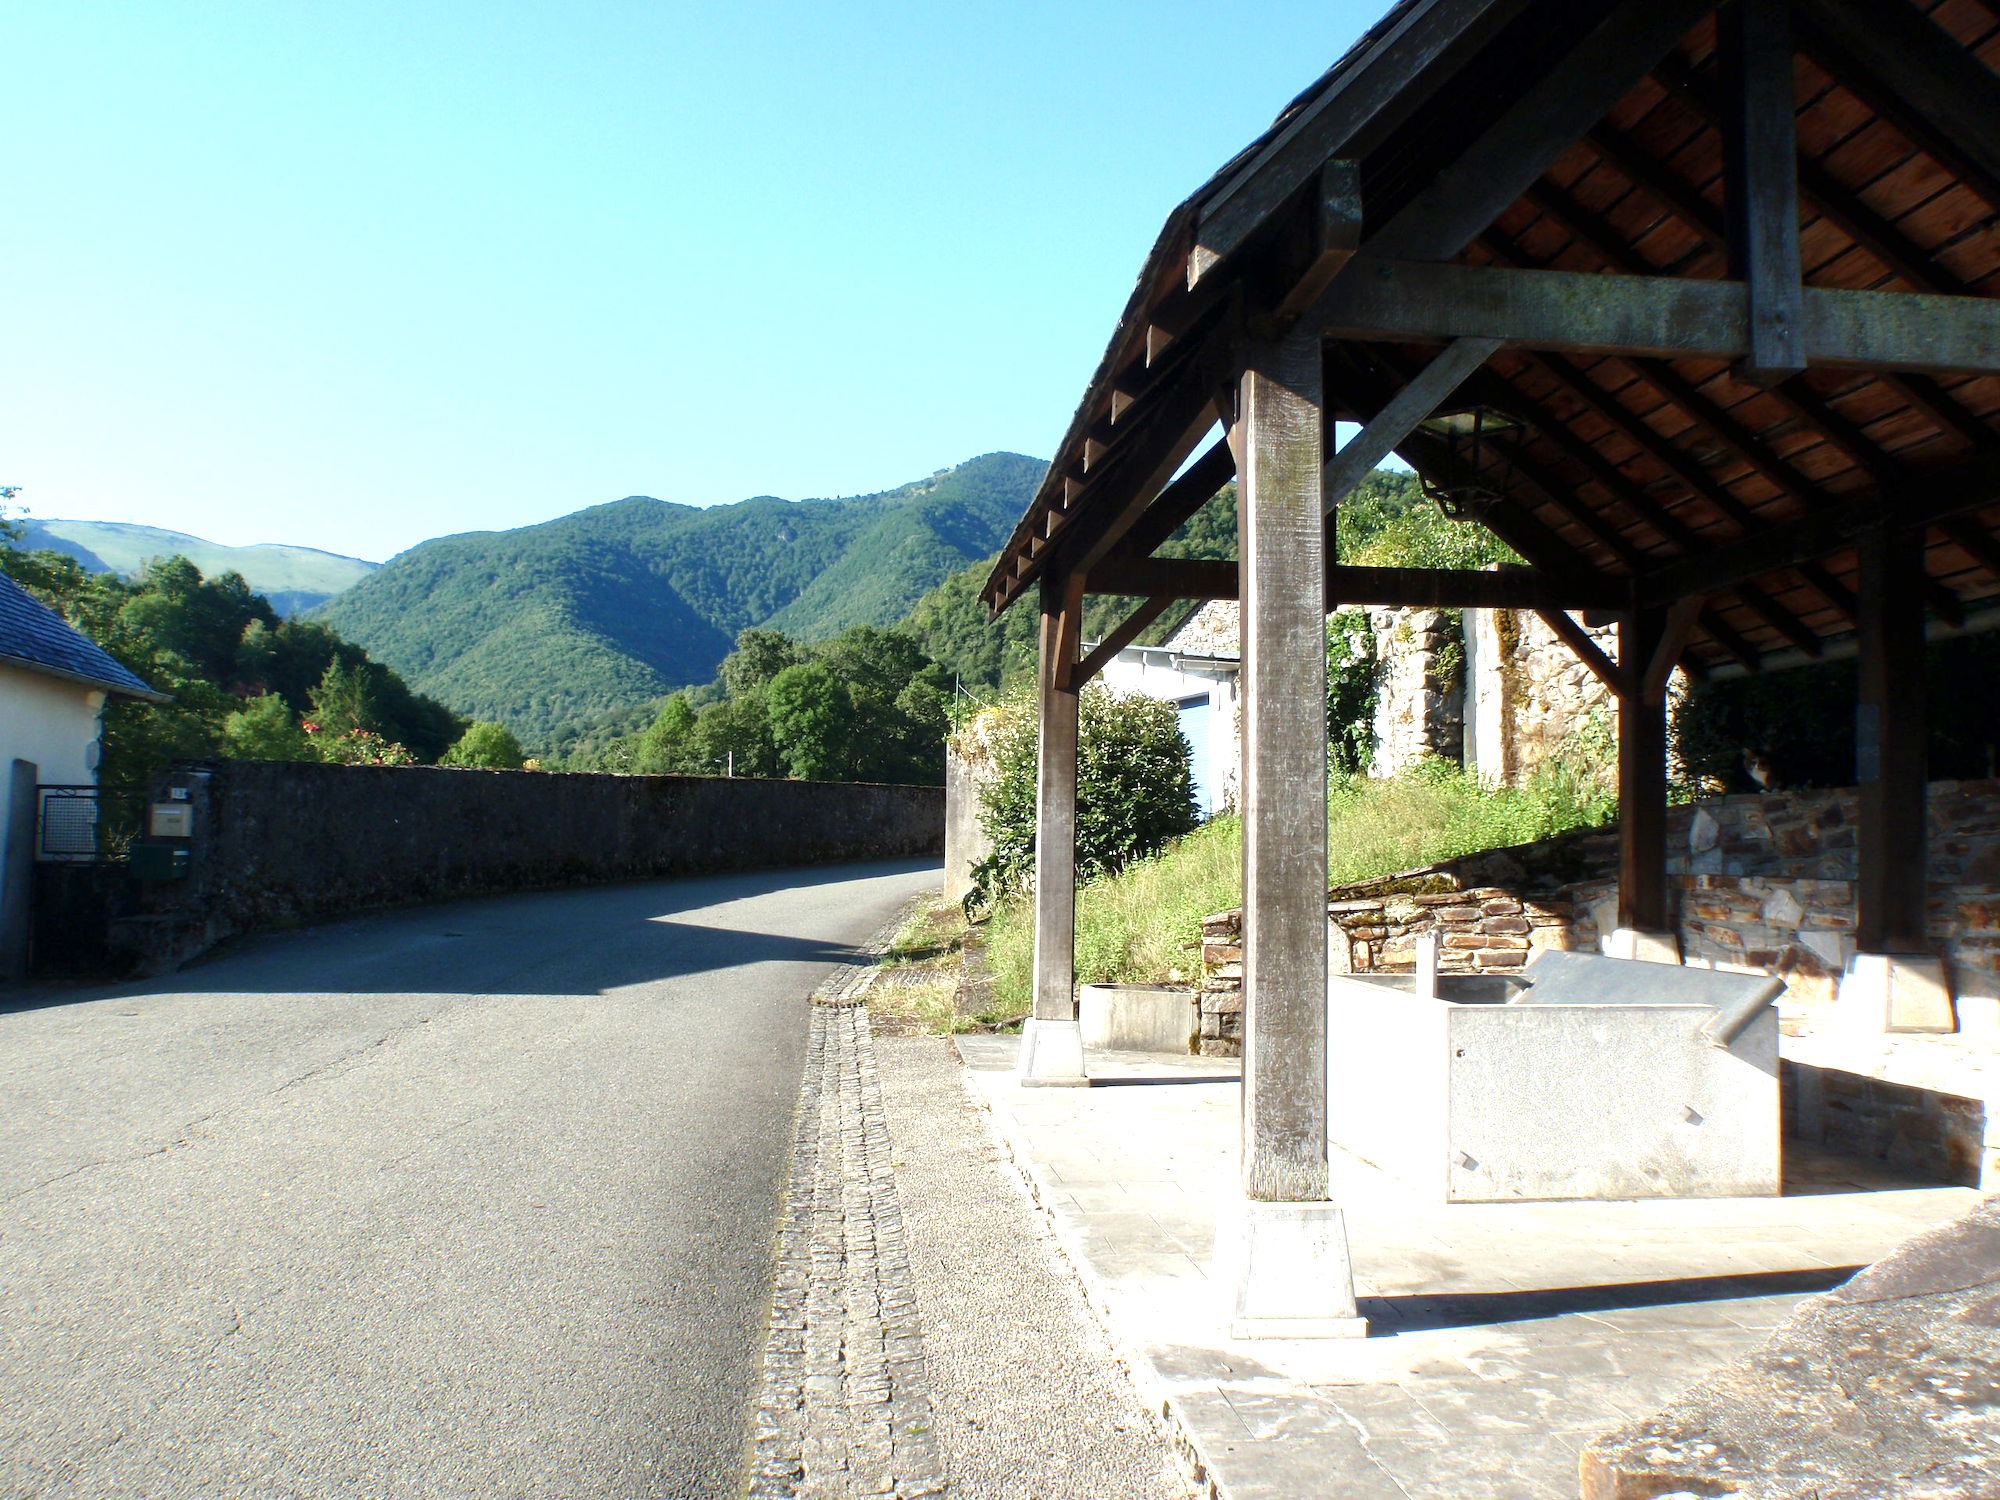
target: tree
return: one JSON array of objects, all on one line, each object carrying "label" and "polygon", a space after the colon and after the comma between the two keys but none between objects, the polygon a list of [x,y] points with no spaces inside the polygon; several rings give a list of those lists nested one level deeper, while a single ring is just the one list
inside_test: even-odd
[{"label": "tree", "polygon": [[439,761],[440,765],[467,768],[498,769],[521,769],[525,760],[525,752],[514,734],[502,724],[488,721],[474,721]]},{"label": "tree", "polygon": [[722,662],[719,669],[720,681],[729,698],[742,698],[755,693],[786,668],[800,662],[802,655],[797,645],[780,631],[749,628],[737,636],[736,647]]},{"label": "tree", "polygon": [[676,692],[664,701],[654,721],[640,737],[633,754],[633,769],[642,774],[683,774],[703,769],[693,763],[696,714],[685,693]]},{"label": "tree", "polygon": [[307,760],[313,758],[308,739],[282,697],[267,693],[249,700],[240,708],[228,714],[222,724],[223,753],[234,759],[281,761]]},{"label": "tree", "polygon": [[737,776],[778,777],[786,770],[772,737],[763,693],[710,705],[699,714],[690,740],[689,771],[694,774],[719,775],[728,770]]},{"label": "tree", "polygon": [[[1198,822],[1191,771],[1192,749],[1179,728],[1175,705],[1136,694],[1121,695],[1094,685],[1084,692],[1080,707],[1076,860],[1079,880],[1115,872],[1132,861],[1154,855],[1170,841],[1191,831]],[[992,760],[995,775],[980,793],[980,822],[995,850],[973,873],[988,901],[1025,887],[1033,871],[1036,828],[1037,722],[1032,698],[1020,693],[983,712],[970,728]]]},{"label": "tree", "polygon": [[311,721],[319,732],[337,735],[361,729],[379,733],[381,729],[372,672],[368,664],[350,665],[337,657],[326,669],[310,697]]},{"label": "tree", "polygon": [[860,735],[854,697],[847,685],[824,666],[816,663],[787,667],[769,682],[765,697],[772,741],[791,776],[808,780],[851,779]]}]

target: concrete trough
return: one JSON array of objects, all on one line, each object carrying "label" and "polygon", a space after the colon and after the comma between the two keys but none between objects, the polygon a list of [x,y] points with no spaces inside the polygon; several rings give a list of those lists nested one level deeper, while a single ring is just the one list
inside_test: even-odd
[{"label": "concrete trough", "polygon": [[1196,1050],[1199,1034],[1199,1012],[1195,996],[1185,987],[1136,984],[1132,985],[1086,984],[1079,989],[1079,1019],[1085,1049],[1166,1053],[1185,1056]]},{"label": "concrete trough", "polygon": [[1329,1134],[1331,1142],[1446,1202],[1776,1195],[1780,1190],[1777,996],[1781,980],[1549,950],[1531,959],[1518,980],[1499,976],[1329,976]]}]

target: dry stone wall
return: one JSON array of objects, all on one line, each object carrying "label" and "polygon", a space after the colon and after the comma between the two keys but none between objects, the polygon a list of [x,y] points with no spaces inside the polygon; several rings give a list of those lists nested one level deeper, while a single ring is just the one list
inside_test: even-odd
[{"label": "dry stone wall", "polygon": [[[1671,811],[1669,878],[1686,961],[1769,971],[1787,980],[1786,1007],[1802,1011],[1829,1003],[1854,944],[1857,793],[1851,789],[1725,797]],[[1593,830],[1442,863],[1328,892],[1330,966],[1338,973],[1410,972],[1418,934],[1438,930],[1442,972],[1505,973],[1519,969],[1539,947],[1595,949],[1616,923],[1616,831]],[[1930,786],[1930,939],[1950,972],[1962,1031],[2000,1038],[2000,781],[1936,782]],[[1241,912],[1207,918],[1203,931],[1202,1050],[1225,1056],[1241,1051]]]}]

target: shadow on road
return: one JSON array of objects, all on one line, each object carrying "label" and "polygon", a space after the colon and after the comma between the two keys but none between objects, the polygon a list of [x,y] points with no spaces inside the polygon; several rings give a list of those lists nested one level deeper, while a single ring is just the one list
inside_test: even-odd
[{"label": "shadow on road", "polygon": [[649,982],[760,963],[830,966],[856,954],[852,944],[788,935],[773,929],[799,927],[796,906],[823,900],[813,893],[829,885],[856,883],[855,900],[867,899],[867,885],[937,868],[934,860],[905,860],[564,889],[456,901],[329,921],[325,924],[241,939],[172,975],[115,985],[39,986],[0,992],[0,1014],[112,1000],[179,994],[510,994],[590,997]]}]

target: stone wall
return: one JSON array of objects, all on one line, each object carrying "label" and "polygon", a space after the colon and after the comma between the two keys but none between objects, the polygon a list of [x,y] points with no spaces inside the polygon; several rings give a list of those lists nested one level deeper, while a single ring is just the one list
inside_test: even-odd
[{"label": "stone wall", "polygon": [[147,886],[144,912],[116,924],[112,935],[136,966],[159,971],[238,933],[367,910],[485,893],[840,861],[938,856],[943,843],[943,788],[717,778],[541,773],[224,761],[175,767],[156,795],[181,791],[194,810],[190,878]]},{"label": "stone wall", "polygon": [[[1797,1012],[1826,1005],[1853,950],[1856,792],[1850,789],[1725,797],[1670,812],[1670,881],[1686,961],[1780,974],[1787,982],[1786,1007]],[[1517,969],[1540,947],[1594,949],[1616,923],[1616,830],[1591,830],[1513,849],[1492,851],[1329,892],[1330,966],[1339,973],[1411,971],[1417,934],[1439,930],[1442,972],[1503,973]],[[2000,782],[1933,782],[1929,793],[1931,941],[1948,966],[1963,1032],[2000,1038]],[[1219,913],[1204,924],[1203,1049],[1230,1056],[1240,1048],[1240,913]]]},{"label": "stone wall", "polygon": [[[1468,610],[1464,612],[1466,663],[1464,744],[1467,764],[1493,784],[1518,785],[1555,751],[1599,724],[1608,735],[1615,722],[1612,695],[1566,644],[1534,612],[1512,610]],[[1607,656],[1616,657],[1616,627],[1586,630]]]},{"label": "stone wall", "polygon": [[1369,611],[1378,665],[1373,758],[1370,775],[1391,778],[1431,755],[1455,761],[1463,758],[1464,687],[1464,651],[1457,612],[1431,609],[1378,609]]},{"label": "stone wall", "polygon": [[959,903],[974,890],[973,869],[993,853],[993,845],[980,823],[980,793],[993,779],[992,762],[986,758],[970,759],[953,743],[947,746],[945,773],[944,898]]}]

